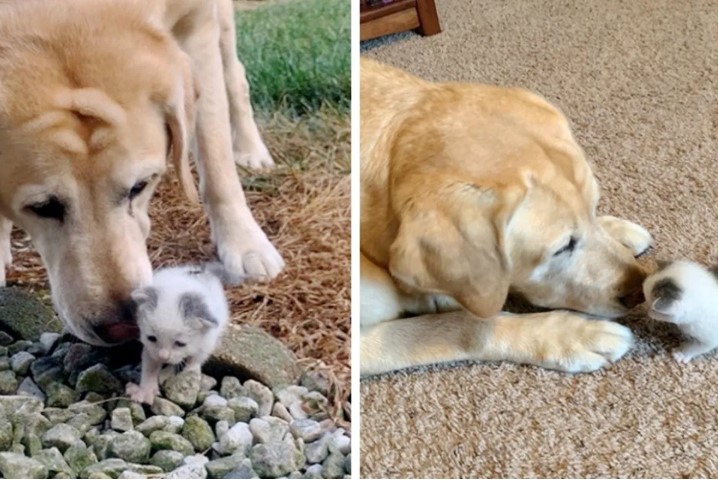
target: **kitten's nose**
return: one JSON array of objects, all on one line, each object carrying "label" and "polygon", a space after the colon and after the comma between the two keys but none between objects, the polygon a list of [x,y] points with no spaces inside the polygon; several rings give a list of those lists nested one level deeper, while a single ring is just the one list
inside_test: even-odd
[{"label": "kitten's nose", "polygon": [[158,356],[159,357],[161,361],[165,362],[169,360],[170,354],[168,350],[164,349],[163,349],[159,351]]}]

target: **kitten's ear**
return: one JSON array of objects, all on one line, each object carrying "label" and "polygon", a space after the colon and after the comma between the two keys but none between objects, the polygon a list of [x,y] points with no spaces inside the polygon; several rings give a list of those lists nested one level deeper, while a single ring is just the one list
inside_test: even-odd
[{"label": "kitten's ear", "polygon": [[205,328],[210,328],[218,326],[218,322],[210,312],[205,302],[200,295],[192,293],[182,295],[179,301],[180,312],[181,312],[184,320],[198,320]]},{"label": "kitten's ear", "polygon": [[158,290],[151,286],[148,286],[134,290],[131,294],[131,299],[137,304],[138,308],[141,307],[147,310],[153,310],[157,307],[158,299]]}]

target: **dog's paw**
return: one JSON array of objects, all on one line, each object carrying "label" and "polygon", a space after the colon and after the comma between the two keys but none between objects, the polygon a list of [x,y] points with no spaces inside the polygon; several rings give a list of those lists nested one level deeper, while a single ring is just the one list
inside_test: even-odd
[{"label": "dog's paw", "polygon": [[135,402],[143,404],[153,404],[154,398],[160,394],[159,387],[143,387],[139,385],[129,382],[126,386],[126,394]]},{"label": "dog's paw", "polygon": [[690,355],[683,352],[679,350],[677,350],[672,353],[673,357],[677,362],[685,364],[689,363],[693,357]]},{"label": "dog's paw", "polygon": [[275,164],[271,155],[265,145],[260,141],[256,146],[246,146],[242,148],[238,146],[234,146],[234,158],[237,165],[256,171],[267,171],[274,168]]},{"label": "dog's paw", "polygon": [[216,241],[219,259],[232,277],[239,279],[247,279],[264,282],[272,280],[281,272],[285,265],[284,261],[279,253],[256,223],[252,220],[254,225],[242,234],[218,234]]},{"label": "dog's paw", "polygon": [[635,223],[619,218],[612,216],[600,216],[598,221],[605,231],[615,239],[630,250],[634,256],[638,256],[648,250],[652,244],[653,240],[649,232],[641,226]]},{"label": "dog's paw", "polygon": [[581,315],[571,312],[551,312],[549,322],[545,327],[538,326],[540,337],[543,341],[538,348],[539,366],[572,373],[585,372],[591,372],[602,368],[616,361],[624,356],[633,345],[633,334],[629,328],[611,321],[587,319]]}]

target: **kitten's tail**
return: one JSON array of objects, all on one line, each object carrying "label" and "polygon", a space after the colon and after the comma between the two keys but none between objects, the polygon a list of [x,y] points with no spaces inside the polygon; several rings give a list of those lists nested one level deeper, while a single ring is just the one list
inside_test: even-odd
[{"label": "kitten's tail", "polygon": [[236,286],[246,282],[247,277],[233,274],[228,271],[220,261],[211,261],[201,264],[202,272],[211,274],[213,276],[219,279],[224,286]]}]

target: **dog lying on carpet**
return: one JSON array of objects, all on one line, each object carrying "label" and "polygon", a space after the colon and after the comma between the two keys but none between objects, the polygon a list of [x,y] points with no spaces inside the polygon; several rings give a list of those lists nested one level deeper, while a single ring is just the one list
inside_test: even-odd
[{"label": "dog lying on carpet", "polygon": [[65,0],[0,0],[0,286],[5,284],[4,268],[11,263],[10,232],[14,223],[29,233],[48,271],[54,306],[69,330],[84,341],[98,345],[115,343],[138,336],[131,290],[150,282],[152,272],[145,244],[151,226],[146,209],[170,158],[190,200],[198,198],[189,167],[190,146],[196,138],[201,196],[205,204],[219,257],[228,271],[238,276],[265,280],[273,278],[282,270],[284,262],[255,220],[246,203],[234,163],[256,168],[273,165],[254,121],[244,69],[237,59],[232,0]]},{"label": "dog lying on carpet", "polygon": [[[467,359],[524,363],[570,372],[594,371],[622,357],[632,345],[632,331],[617,323],[596,318],[616,318],[643,301],[642,283],[647,274],[633,258],[651,246],[650,234],[635,223],[609,216],[596,216],[599,189],[586,158],[571,134],[567,120],[557,109],[538,96],[525,91],[472,84],[431,83],[366,58],[361,60],[361,154],[360,175],[361,197],[361,342],[360,363],[363,376],[419,365]],[[558,310],[524,315],[500,312],[510,291],[521,293],[531,304]]]}]

